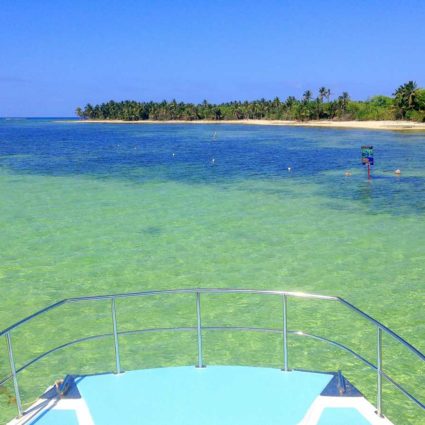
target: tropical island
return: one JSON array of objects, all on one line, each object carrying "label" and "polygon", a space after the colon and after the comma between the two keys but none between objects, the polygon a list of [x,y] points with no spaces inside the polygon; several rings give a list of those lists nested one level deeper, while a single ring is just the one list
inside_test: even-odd
[{"label": "tropical island", "polygon": [[337,127],[348,126],[358,127],[354,122],[359,121],[379,121],[387,124],[375,128],[392,128],[391,121],[413,123],[409,125],[400,126],[400,129],[407,128],[424,127],[414,123],[425,123],[425,88],[419,88],[415,82],[409,81],[396,89],[392,97],[380,95],[374,96],[364,101],[352,100],[346,91],[335,99],[331,99],[331,90],[325,87],[319,88],[316,98],[310,90],[305,91],[301,99],[290,96],[284,101],[277,97],[273,100],[235,101],[218,104],[210,103],[206,100],[199,104],[179,102],[175,100],[158,102],[140,102],[127,100],[119,102],[111,101],[95,105],[87,104],[84,108],[78,107],[76,111],[77,116],[84,120],[94,121],[131,122],[171,122],[235,122],[246,123],[247,121],[258,124],[265,123],[275,124],[284,123],[288,124],[295,123],[307,124],[313,122],[317,125],[327,125],[331,122],[335,123]]}]

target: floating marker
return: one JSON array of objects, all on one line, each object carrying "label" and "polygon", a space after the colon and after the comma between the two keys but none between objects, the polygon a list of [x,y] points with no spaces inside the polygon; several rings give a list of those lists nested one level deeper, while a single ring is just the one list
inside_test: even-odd
[{"label": "floating marker", "polygon": [[370,170],[371,170],[369,166],[374,165],[373,146],[367,145],[363,145],[365,146],[361,146],[361,151],[362,163],[363,165],[367,165],[368,169],[368,179],[372,178],[371,177]]}]

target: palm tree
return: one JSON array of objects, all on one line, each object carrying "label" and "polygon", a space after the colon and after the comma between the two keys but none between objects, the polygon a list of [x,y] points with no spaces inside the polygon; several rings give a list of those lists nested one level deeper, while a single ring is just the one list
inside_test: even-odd
[{"label": "palm tree", "polygon": [[303,98],[304,102],[308,103],[311,100],[312,96],[312,92],[310,90],[306,90],[303,95]]},{"label": "palm tree", "polygon": [[341,96],[339,96],[338,100],[338,104],[340,111],[341,115],[345,113],[347,109],[348,103],[350,101],[350,97],[348,93],[349,92],[343,92]]},{"label": "palm tree", "polygon": [[316,98],[314,102],[314,107],[316,115],[316,119],[319,120],[322,112],[322,105],[323,101],[320,97],[320,96]]},{"label": "palm tree", "polygon": [[322,88],[319,88],[319,98],[322,103],[323,101],[323,99],[327,97],[328,89],[324,87],[320,87]]},{"label": "palm tree", "polygon": [[332,92],[331,94],[331,89],[326,89],[326,91],[325,96],[327,101],[329,102],[329,97],[330,99]]},{"label": "palm tree", "polygon": [[84,113],[82,109],[80,108],[82,107],[77,107],[75,111],[76,115],[81,118],[84,118]]},{"label": "palm tree", "polygon": [[329,98],[330,94],[330,90],[323,86],[319,88],[319,95],[317,99],[316,98],[317,119],[324,116],[324,111],[323,102],[324,98],[330,99]]},{"label": "palm tree", "polygon": [[395,97],[395,104],[398,109],[398,113],[403,120],[406,116],[406,113],[410,110],[416,109],[417,105],[417,98],[418,88],[416,82],[410,81],[399,87],[393,94]]},{"label": "palm tree", "polygon": [[294,119],[295,117],[295,106],[296,106],[298,102],[296,98],[293,96],[289,96],[284,102],[286,113],[285,115],[286,119]]},{"label": "palm tree", "polygon": [[285,104],[289,109],[292,108],[292,107],[297,101],[295,97],[294,96],[290,96],[286,99]]},{"label": "palm tree", "polygon": [[216,107],[214,110],[214,119],[217,120],[221,120],[222,118],[222,113],[220,109],[221,108]]}]

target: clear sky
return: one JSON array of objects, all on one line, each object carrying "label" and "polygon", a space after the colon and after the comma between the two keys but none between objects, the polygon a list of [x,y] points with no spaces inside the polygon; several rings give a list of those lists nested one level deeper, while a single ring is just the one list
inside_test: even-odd
[{"label": "clear sky", "polygon": [[299,97],[305,89],[311,89],[315,94],[320,86],[325,85],[336,95],[347,90],[353,99],[363,99],[375,94],[391,95],[398,86],[410,79],[425,87],[425,0],[112,0],[0,0],[0,116],[72,116],[77,106],[109,100],[172,100],[199,102],[207,98],[210,102],[294,96]]}]

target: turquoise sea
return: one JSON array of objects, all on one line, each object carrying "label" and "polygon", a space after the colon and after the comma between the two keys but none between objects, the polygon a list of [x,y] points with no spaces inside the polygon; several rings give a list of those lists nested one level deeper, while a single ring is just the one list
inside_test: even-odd
[{"label": "turquoise sea", "polygon": [[[0,329],[56,301],[67,297],[172,288],[213,287],[276,289],[341,296],[379,320],[424,352],[425,348],[425,134],[372,131],[236,125],[182,125],[86,124],[48,119],[0,120]],[[69,306],[15,332],[13,340],[18,365],[71,337],[110,331],[110,305],[100,303],[84,306]],[[349,344],[375,362],[376,331],[341,307],[309,301],[293,301],[288,304],[288,328],[307,331]],[[25,404],[34,400],[50,383],[68,373],[105,371],[114,369],[113,344],[109,339],[87,343],[58,353],[28,369],[19,378]],[[216,333],[205,336],[205,362],[281,366],[281,338],[277,335],[229,333],[222,337]],[[124,368],[196,363],[196,334],[127,336],[120,340]],[[342,371],[375,403],[376,377],[349,355],[318,342],[292,337],[289,342],[291,367]],[[241,326],[281,326],[281,301],[232,295],[227,299],[212,296],[202,305],[207,325],[235,323]],[[194,319],[192,300],[181,296],[169,299],[118,302],[119,326],[129,330],[142,326],[167,325],[191,326]],[[384,368],[418,397],[425,401],[425,366],[389,338],[384,337]],[[396,424],[425,424],[425,415],[385,383],[383,409]],[[15,414],[11,382],[0,388],[0,423],[4,423]],[[374,145],[375,161],[370,181],[361,163],[360,146],[366,144]],[[0,378],[9,372],[5,340],[0,342]],[[399,167],[401,176],[393,174]]]}]

